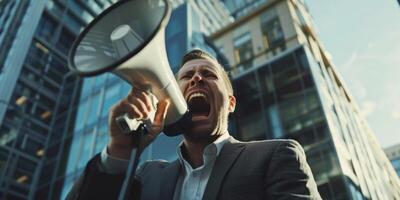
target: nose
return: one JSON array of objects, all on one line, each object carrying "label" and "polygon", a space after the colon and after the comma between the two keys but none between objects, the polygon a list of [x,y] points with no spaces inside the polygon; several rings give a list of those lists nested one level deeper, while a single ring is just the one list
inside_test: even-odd
[{"label": "nose", "polygon": [[200,75],[202,74],[196,73],[195,73],[192,78],[190,84],[192,86],[200,86],[204,84],[204,81],[202,76]]}]

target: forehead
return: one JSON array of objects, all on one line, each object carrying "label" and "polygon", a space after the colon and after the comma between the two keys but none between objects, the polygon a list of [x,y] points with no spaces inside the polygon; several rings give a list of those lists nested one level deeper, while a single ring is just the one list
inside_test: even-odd
[{"label": "forehead", "polygon": [[215,62],[207,59],[194,59],[185,63],[181,68],[178,73],[178,74],[182,74],[182,73],[194,71],[199,70],[207,70],[212,71],[216,73],[218,72],[219,67],[218,63]]}]

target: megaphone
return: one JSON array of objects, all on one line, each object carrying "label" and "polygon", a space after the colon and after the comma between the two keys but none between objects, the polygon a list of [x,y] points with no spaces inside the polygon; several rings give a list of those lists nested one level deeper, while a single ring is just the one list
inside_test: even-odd
[{"label": "megaphone", "polygon": [[[171,70],[168,61],[165,46],[165,29],[171,14],[171,8],[167,0],[122,0],[112,5],[96,17],[82,32],[73,44],[68,57],[69,66],[71,70],[82,76],[93,76],[101,74],[105,72],[111,72],[115,74],[132,85],[134,89],[147,91],[155,96],[153,99],[155,104],[157,100],[165,99],[169,99],[170,104],[165,121],[166,126],[177,123],[188,110],[186,102],[182,94]],[[141,121],[133,119],[129,119],[127,115],[123,115],[117,118],[117,123],[120,127],[122,131],[128,133],[137,129],[140,124],[144,123],[150,124],[154,116],[154,111],[147,120]],[[169,135],[178,135],[176,127],[163,132]]]}]

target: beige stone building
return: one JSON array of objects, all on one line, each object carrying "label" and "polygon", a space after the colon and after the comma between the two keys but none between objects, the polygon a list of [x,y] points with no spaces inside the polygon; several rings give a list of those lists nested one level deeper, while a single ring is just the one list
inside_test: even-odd
[{"label": "beige stone building", "polygon": [[[244,5],[243,9],[236,9],[235,21],[210,36],[219,50],[225,54],[230,63],[223,63],[230,71],[236,92],[238,107],[233,119],[234,123],[232,130],[234,136],[243,140],[250,140],[280,138],[288,138],[297,140],[302,144],[306,152],[308,161],[313,171],[321,196],[326,199],[400,199],[400,182],[393,168],[363,116],[340,75],[335,68],[331,57],[319,40],[313,25],[312,18],[306,6],[302,0],[271,0],[267,1],[253,0],[254,4],[248,3]],[[238,1],[225,0],[226,6],[234,7]]]}]

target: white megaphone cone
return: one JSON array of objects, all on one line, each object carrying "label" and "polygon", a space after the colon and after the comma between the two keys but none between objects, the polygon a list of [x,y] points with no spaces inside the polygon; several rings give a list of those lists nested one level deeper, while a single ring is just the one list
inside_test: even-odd
[{"label": "white megaphone cone", "polygon": [[[83,76],[92,76],[107,72],[112,72],[128,82],[136,89],[148,92],[153,94],[153,106],[155,106],[158,100],[169,99],[170,103],[165,122],[166,125],[172,124],[178,121],[187,111],[187,104],[181,92],[169,65],[165,48],[165,29],[171,13],[171,9],[166,0],[134,0],[132,1],[120,1],[110,7],[103,12],[88,25],[73,44],[69,57],[69,65],[72,70]],[[151,123],[154,117],[154,111],[147,120],[142,121],[138,121],[134,119],[129,119],[126,114],[117,118],[118,123],[123,132],[127,133],[137,129],[140,123]],[[169,135],[174,135],[178,133],[173,133]]]}]

